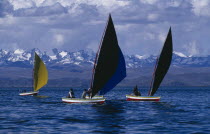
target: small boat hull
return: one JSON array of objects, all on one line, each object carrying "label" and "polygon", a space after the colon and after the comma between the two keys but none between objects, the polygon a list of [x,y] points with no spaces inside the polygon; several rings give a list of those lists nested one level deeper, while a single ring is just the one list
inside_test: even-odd
[{"label": "small boat hull", "polygon": [[146,96],[148,97],[144,96],[136,96],[130,95],[126,95],[126,100],[129,101],[159,101],[161,97],[156,97]]},{"label": "small boat hull", "polygon": [[[91,99],[103,99],[105,97],[102,95],[100,96],[95,96]],[[86,98],[86,99],[90,99],[87,95]]]},{"label": "small boat hull", "polygon": [[105,102],[105,98],[96,99],[92,98],[94,99],[88,99],[74,98],[62,98],[62,102],[69,103],[92,103],[103,104]]},{"label": "small boat hull", "polygon": [[35,92],[29,92],[19,93],[20,96],[31,96],[39,94],[38,93],[38,91],[33,91]]}]

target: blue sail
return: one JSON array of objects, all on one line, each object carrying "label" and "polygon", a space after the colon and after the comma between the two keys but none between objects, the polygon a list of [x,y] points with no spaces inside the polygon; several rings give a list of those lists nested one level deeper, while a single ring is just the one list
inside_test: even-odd
[{"label": "blue sail", "polygon": [[109,80],[100,91],[100,93],[98,94],[103,95],[105,94],[112,89],[122,80],[126,77],[126,69],[125,60],[122,53],[120,49],[119,48],[119,53],[118,66],[115,73],[113,75]]}]

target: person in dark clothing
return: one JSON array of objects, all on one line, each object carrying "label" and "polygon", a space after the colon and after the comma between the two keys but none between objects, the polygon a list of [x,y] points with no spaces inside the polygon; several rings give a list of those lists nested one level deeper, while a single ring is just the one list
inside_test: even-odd
[{"label": "person in dark clothing", "polygon": [[68,98],[75,98],[75,97],[72,87],[69,92]]},{"label": "person in dark clothing", "polygon": [[141,96],[140,92],[138,90],[137,85],[136,85],[133,90],[133,95],[137,96]]},{"label": "person in dark clothing", "polygon": [[82,94],[81,98],[85,99],[88,91],[86,90],[88,89],[84,89],[83,93]]}]

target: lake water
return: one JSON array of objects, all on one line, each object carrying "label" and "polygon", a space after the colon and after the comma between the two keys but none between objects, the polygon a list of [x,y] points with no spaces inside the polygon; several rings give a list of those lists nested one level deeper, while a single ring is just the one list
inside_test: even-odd
[{"label": "lake water", "polygon": [[[107,99],[105,104],[101,105],[93,104],[70,104],[62,103],[61,98],[68,95],[69,88],[44,88],[40,90],[40,97],[26,96],[18,96],[18,90],[24,88],[0,88],[0,133],[70,133],[74,134],[81,133],[79,134],[94,133],[124,133],[129,134],[142,133],[146,134],[163,133],[169,134],[170,133],[190,133],[194,134],[203,133],[210,133],[210,87],[188,87],[182,88],[167,87],[159,89],[155,96],[161,96],[160,102],[131,102],[125,101],[125,95],[130,93],[133,89],[129,88],[117,88],[105,95]],[[80,96],[82,92],[82,89],[75,89],[76,96]],[[141,90],[142,95],[146,95],[148,91],[146,88]]]}]

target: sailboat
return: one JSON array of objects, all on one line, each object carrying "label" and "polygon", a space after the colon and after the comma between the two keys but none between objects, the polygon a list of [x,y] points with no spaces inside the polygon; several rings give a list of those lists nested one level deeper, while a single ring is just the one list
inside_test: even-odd
[{"label": "sailboat", "polygon": [[105,98],[101,98],[101,97],[94,98],[94,96],[98,93],[100,94],[98,95],[103,95],[110,91],[112,89],[122,80],[126,77],[126,71],[125,60],[121,50],[118,44],[117,37],[111,15],[109,15],[109,16],[101,42],[99,46],[98,52],[96,54],[93,70],[91,83],[88,91],[90,94],[90,98],[85,99],[77,98],[62,98],[63,103],[64,102],[71,103],[103,103],[105,102]]},{"label": "sailboat", "polygon": [[21,96],[37,95],[38,94],[38,90],[43,87],[43,86],[47,84],[48,80],[48,73],[47,69],[45,65],[41,59],[37,54],[35,51],[34,67],[33,72],[33,91],[29,92],[25,92],[18,94]]},{"label": "sailboat", "polygon": [[151,85],[148,96],[146,97],[142,96],[126,95],[126,99],[129,101],[159,101],[161,97],[153,97],[154,93],[155,94],[159,87],[166,74],[167,73],[171,63],[173,50],[172,38],[171,29],[170,27],[168,34],[161,52],[159,57],[158,58],[156,62],[155,68],[153,73],[153,77],[151,83]]}]

